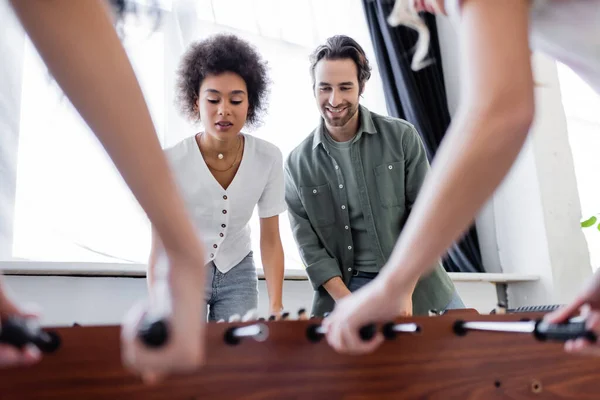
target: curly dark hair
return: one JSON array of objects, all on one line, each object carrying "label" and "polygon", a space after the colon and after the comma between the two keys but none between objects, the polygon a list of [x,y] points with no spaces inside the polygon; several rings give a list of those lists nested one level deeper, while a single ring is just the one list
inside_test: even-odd
[{"label": "curly dark hair", "polygon": [[228,34],[218,34],[201,41],[192,44],[182,59],[178,72],[177,85],[177,103],[182,113],[192,120],[199,121],[200,119],[197,110],[197,103],[199,96],[199,88],[207,75],[216,75],[226,72],[232,72],[242,77],[247,86],[249,107],[247,117],[247,124],[254,127],[260,123],[260,118],[267,106],[267,97],[270,83],[267,72],[267,63],[262,58],[254,47],[247,42],[234,35]]},{"label": "curly dark hair", "polygon": [[336,35],[327,39],[325,44],[318,46],[309,57],[310,61],[310,71],[313,82],[313,91],[315,83],[315,69],[318,62],[322,59],[330,60],[349,59],[353,60],[357,67],[358,78],[360,94],[363,91],[365,84],[369,79],[371,75],[371,68],[369,62],[363,49],[355,40],[350,37],[343,35]]}]

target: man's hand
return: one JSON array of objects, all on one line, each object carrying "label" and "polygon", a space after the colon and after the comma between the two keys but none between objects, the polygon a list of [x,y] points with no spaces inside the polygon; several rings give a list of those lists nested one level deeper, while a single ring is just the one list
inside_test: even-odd
[{"label": "man's hand", "polygon": [[[41,351],[34,345],[25,346],[22,350],[6,344],[0,344],[0,367],[22,366],[36,364],[41,358]],[[38,316],[32,313],[28,313],[21,310],[9,299],[2,285],[1,278],[0,279],[0,321],[10,317],[37,318]],[[0,331],[2,328],[1,321],[0,323]]]},{"label": "man's hand", "polygon": [[[591,281],[583,292],[571,303],[565,307],[546,316],[545,320],[552,323],[563,323],[573,316],[580,313],[586,317],[586,327],[600,337],[600,269],[594,275]],[[574,340],[570,340],[565,343],[565,351],[572,353],[578,353],[590,355],[600,356],[600,345],[592,343],[585,339],[581,338]]]},{"label": "man's hand", "polygon": [[349,354],[362,354],[374,351],[384,340],[383,336],[379,331],[370,342],[363,342],[359,336],[359,331],[363,326],[373,323],[383,323],[391,321],[400,316],[412,316],[412,290],[398,290],[390,288],[380,276],[362,288],[340,300],[331,314],[323,322],[328,343],[338,352]]},{"label": "man's hand", "polygon": [[169,331],[169,337],[167,343],[161,347],[153,349],[146,346],[138,338],[138,329],[147,309],[146,304],[140,304],[132,309],[125,318],[123,325],[121,338],[122,344],[122,356],[124,364],[133,372],[141,375],[146,382],[153,383],[171,374],[193,371],[203,364],[205,355],[205,321],[204,290],[205,272],[203,255],[194,256],[184,255],[168,255],[169,271],[168,281],[172,313],[168,321]]}]

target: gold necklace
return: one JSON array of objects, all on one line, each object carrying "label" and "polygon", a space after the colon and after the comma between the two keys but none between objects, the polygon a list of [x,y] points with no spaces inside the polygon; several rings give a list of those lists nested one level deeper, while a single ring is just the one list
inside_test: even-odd
[{"label": "gold necklace", "polygon": [[[230,149],[228,149],[228,151],[224,153],[222,152],[217,153],[217,156],[216,156],[219,160],[223,160],[225,156],[225,154],[229,152]],[[204,138],[206,134],[205,132],[200,134],[200,142],[198,143],[199,145],[203,142],[203,138]],[[211,146],[206,145],[205,146],[207,149]],[[239,140],[238,142],[238,150],[239,148]],[[207,151],[203,151],[203,153],[207,153]],[[212,151],[210,152],[214,154]],[[233,147],[236,145],[232,146]]]},{"label": "gold necklace", "polygon": [[240,135],[238,142],[238,146],[236,150],[236,156],[232,164],[227,168],[222,170],[216,168],[212,166],[207,162],[206,163],[209,169],[219,172],[224,172],[228,171],[234,167],[238,161],[239,155],[239,151],[243,140],[241,136]]}]

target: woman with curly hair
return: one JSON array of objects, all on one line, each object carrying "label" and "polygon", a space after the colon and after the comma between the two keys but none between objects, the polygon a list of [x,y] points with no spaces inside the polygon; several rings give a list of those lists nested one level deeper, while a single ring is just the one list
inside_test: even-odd
[{"label": "woman with curly hair", "polygon": [[[182,112],[192,121],[202,123],[204,130],[165,150],[197,230],[202,233],[206,250],[207,264],[206,300],[209,320],[226,320],[236,314],[241,315],[258,307],[257,274],[252,255],[249,221],[257,205],[260,219],[260,249],[269,295],[270,315],[278,315],[282,309],[282,292],[284,265],[283,249],[279,232],[279,214],[285,210],[282,157],[280,150],[273,144],[242,132],[243,127],[257,125],[265,108],[268,85],[266,64],[253,47],[236,36],[220,34],[191,45],[182,60],[178,73],[178,104]],[[153,234],[152,258],[160,244],[157,236]],[[149,284],[153,285],[153,269],[149,273]]]}]

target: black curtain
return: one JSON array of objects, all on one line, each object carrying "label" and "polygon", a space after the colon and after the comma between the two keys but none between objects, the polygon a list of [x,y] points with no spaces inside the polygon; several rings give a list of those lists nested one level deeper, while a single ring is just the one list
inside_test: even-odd
[{"label": "black curtain", "polygon": [[[448,110],[435,17],[425,12],[423,17],[431,33],[430,49],[427,59],[434,62],[427,67],[416,72],[410,68],[418,36],[417,32],[404,26],[392,27],[386,21],[393,7],[394,0],[362,0],[377,61],[379,70],[383,83],[388,112],[392,116],[404,119],[415,125],[423,141],[430,161],[433,159],[447,129],[450,123],[450,115]],[[445,269],[450,272],[484,272],[476,230],[473,225],[462,239],[449,250],[443,261]]]}]

